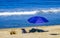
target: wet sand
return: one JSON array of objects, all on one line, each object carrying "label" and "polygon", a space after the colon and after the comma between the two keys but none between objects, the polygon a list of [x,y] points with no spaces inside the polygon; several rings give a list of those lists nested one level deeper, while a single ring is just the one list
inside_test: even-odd
[{"label": "wet sand", "polygon": [[[41,26],[37,27],[39,26],[35,27],[28,27],[24,28],[28,33],[22,33],[22,30],[20,29],[24,29],[22,28],[12,28],[4,29],[0,29],[0,38],[60,38],[60,25],[55,25],[57,26]],[[32,28],[39,29],[41,29],[45,31],[49,31],[47,32],[39,32],[29,33],[29,29],[30,31]],[[12,32],[14,33],[11,33]]]}]

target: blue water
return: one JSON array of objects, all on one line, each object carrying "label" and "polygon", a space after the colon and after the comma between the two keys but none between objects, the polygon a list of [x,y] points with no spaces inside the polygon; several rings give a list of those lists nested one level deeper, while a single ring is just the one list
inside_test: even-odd
[{"label": "blue water", "polygon": [[[18,16],[20,15],[15,16],[17,15],[13,16],[0,16],[0,28],[12,28],[15,27],[13,28],[18,27],[23,27],[36,26],[45,26],[56,25],[60,25],[60,13],[55,14],[51,13],[49,14],[39,13],[41,14],[29,15],[22,15]],[[41,16],[46,18],[49,22],[45,23],[41,23],[35,24],[29,23],[28,20],[31,16],[32,18],[34,16]],[[23,18],[24,18],[24,19],[23,20]]]},{"label": "blue water", "polygon": [[[0,28],[8,28],[19,27],[23,27],[36,26],[45,26],[56,25],[60,25],[60,13],[55,13],[57,14],[53,13],[46,14],[42,13],[38,13],[34,15],[21,15],[7,16],[0,16]],[[15,11],[11,9],[14,9],[18,11],[17,9],[29,9],[27,10],[31,9],[29,10],[33,9],[44,8],[60,8],[60,0],[0,0],[0,13],[7,11],[10,11],[6,9],[9,9],[13,11]],[[45,23],[33,24],[28,22],[27,20],[31,17],[33,16],[41,16],[46,18],[46,20],[47,18],[49,22]],[[24,20],[23,18],[24,16]]]},{"label": "blue water", "polygon": [[18,8],[29,8],[27,9],[32,8],[42,8],[47,7],[45,8],[49,7],[47,8],[52,7],[60,7],[60,0],[0,0],[0,9],[3,9],[1,8],[5,9]]}]

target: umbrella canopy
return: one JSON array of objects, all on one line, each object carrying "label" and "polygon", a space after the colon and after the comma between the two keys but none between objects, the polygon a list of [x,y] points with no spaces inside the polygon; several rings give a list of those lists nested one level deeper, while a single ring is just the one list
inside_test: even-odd
[{"label": "umbrella canopy", "polygon": [[44,23],[49,21],[46,19],[46,18],[38,16],[35,16],[28,19],[29,24],[30,23]]}]

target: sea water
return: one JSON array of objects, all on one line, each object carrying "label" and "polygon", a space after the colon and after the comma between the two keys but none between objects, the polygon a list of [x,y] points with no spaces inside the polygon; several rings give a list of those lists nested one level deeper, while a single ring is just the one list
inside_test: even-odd
[{"label": "sea water", "polygon": [[[0,1],[0,28],[30,27],[30,26],[51,26],[51,25],[60,25],[60,1],[59,0],[29,0],[29,1],[28,0],[11,0],[9,1],[9,0],[2,0]],[[48,21],[47,23],[38,23],[38,24],[29,23],[28,21],[29,18],[33,17],[33,16],[40,16],[46,18]],[[17,12],[21,12],[22,11],[22,12],[28,11],[29,12],[29,11],[38,11],[38,12],[36,12],[36,14],[29,14],[27,15],[25,14],[25,15],[9,15],[10,13],[16,12],[17,13]],[[51,10],[48,12],[45,11],[45,13],[40,11],[42,9],[46,10],[47,9],[48,10],[48,9],[52,9],[53,8],[53,10],[55,10],[55,12],[53,11],[52,13]],[[2,15],[1,13],[3,13]],[[6,13],[6,12],[8,12]],[[9,13],[9,12],[11,12]],[[56,10],[55,9],[56,9]],[[4,14],[5,13],[5,14]],[[8,13],[9,13],[9,14]]]},{"label": "sea water", "polygon": [[[23,27],[36,26],[45,26],[56,25],[60,25],[60,13],[37,13],[33,15],[17,15],[5,16],[0,16],[0,28],[9,28],[12,27],[10,28],[15,27]],[[28,20],[30,18],[35,16],[40,16],[45,18],[49,21],[46,23],[36,23],[38,24],[33,23],[29,23]]]}]

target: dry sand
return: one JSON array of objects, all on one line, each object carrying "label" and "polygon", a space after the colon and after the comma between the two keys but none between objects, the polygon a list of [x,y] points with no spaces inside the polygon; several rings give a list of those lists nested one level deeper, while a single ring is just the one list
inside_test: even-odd
[{"label": "dry sand", "polygon": [[[45,26],[33,27],[27,27],[23,29],[26,29],[27,32],[29,32],[29,30],[33,28],[40,29],[47,31],[49,32],[41,32],[37,33],[39,32],[31,33],[22,33],[22,29],[21,31],[22,28],[12,28],[4,29],[0,29],[0,38],[60,38],[60,25],[55,25],[57,26]],[[16,33],[11,35],[12,30],[13,31]]]}]

